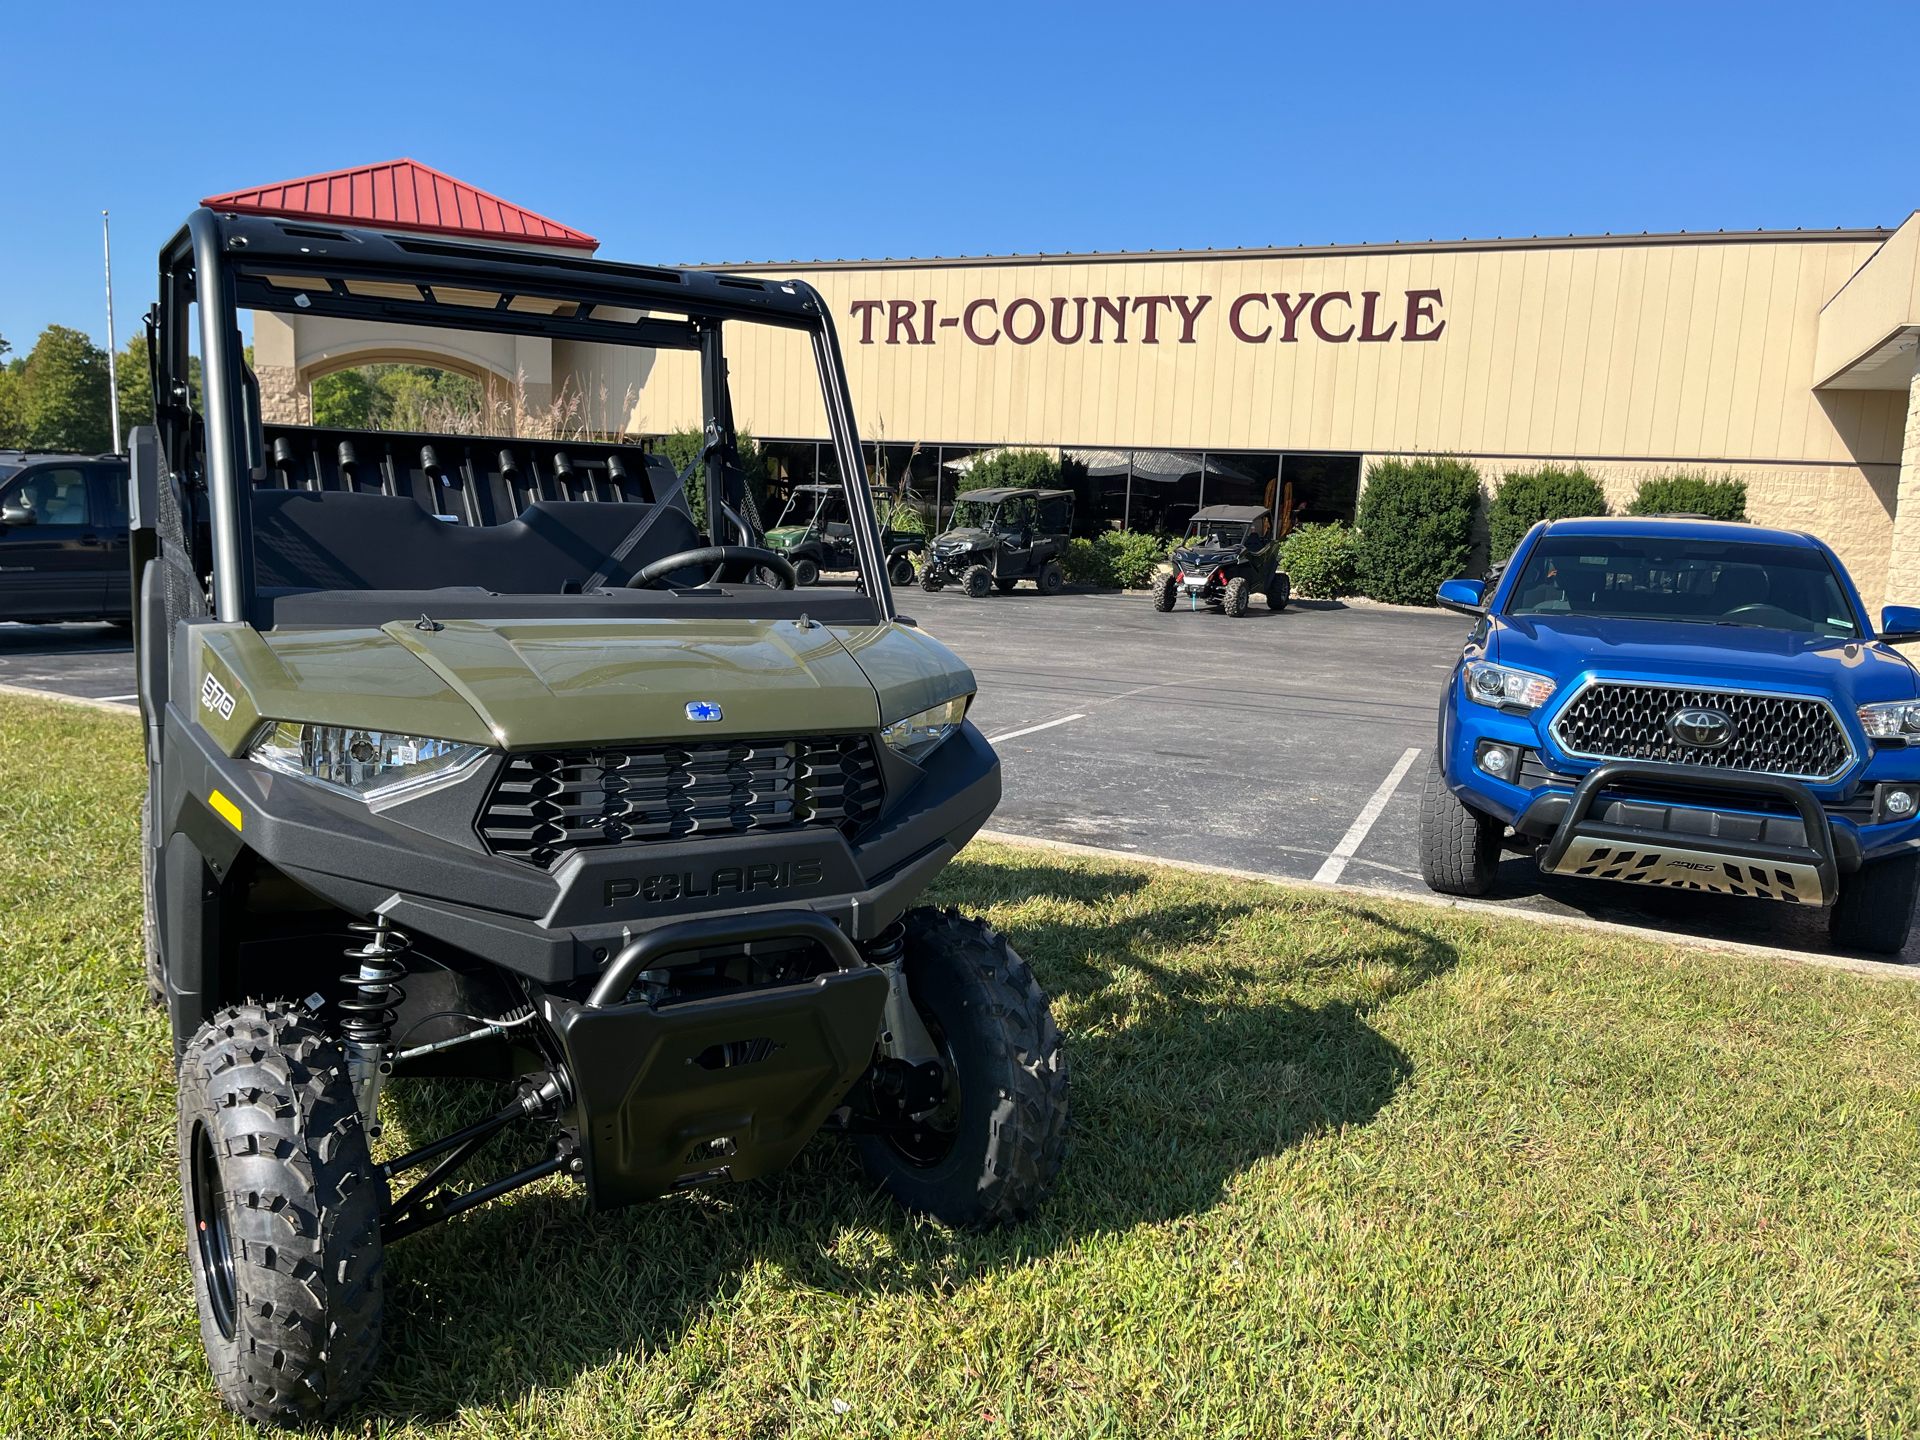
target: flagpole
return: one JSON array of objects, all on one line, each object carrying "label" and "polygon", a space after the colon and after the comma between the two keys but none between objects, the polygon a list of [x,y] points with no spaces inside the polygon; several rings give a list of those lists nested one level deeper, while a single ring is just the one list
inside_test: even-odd
[{"label": "flagpole", "polygon": [[109,212],[103,209],[103,247],[106,283],[108,356],[111,417],[114,454],[121,453],[121,434],[118,401],[116,344],[114,329],[111,272]]}]

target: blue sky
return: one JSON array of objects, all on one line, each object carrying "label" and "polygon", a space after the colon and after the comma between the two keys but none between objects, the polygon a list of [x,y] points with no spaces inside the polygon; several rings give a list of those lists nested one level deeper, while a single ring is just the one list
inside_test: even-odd
[{"label": "blue sky", "polygon": [[407,155],[600,237],[607,258],[664,262],[1211,247],[1504,235],[1894,225],[1920,204],[1920,162],[1909,98],[1920,41],[1920,5],[1402,6],[682,6],[471,3],[458,6],[178,7],[15,3],[6,16],[7,102],[16,137],[0,163],[9,220],[0,230],[0,332],[20,353],[48,322],[104,333],[98,212],[114,212],[118,334],[123,344],[152,295],[154,251],[202,195]]}]

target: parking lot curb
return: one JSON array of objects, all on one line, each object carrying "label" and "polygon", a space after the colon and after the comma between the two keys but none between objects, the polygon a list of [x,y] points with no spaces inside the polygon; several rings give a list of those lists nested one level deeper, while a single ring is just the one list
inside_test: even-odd
[{"label": "parking lot curb", "polygon": [[121,715],[138,716],[140,712],[135,703],[98,699],[10,684],[0,683],[0,694],[79,705]]},{"label": "parking lot curb", "polygon": [[1439,909],[1464,911],[1507,920],[1550,925],[1659,944],[1779,960],[1893,980],[1920,982],[1920,966],[1699,937],[1589,918],[1509,908],[1477,900],[1338,883],[1330,883],[1046,839],[982,829],[975,838],[1012,846],[1246,880],[1282,888],[1323,892],[1371,900],[1399,902]]}]

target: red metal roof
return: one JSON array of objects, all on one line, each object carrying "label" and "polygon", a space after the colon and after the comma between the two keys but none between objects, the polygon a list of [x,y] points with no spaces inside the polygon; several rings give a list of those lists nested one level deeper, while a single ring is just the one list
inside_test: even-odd
[{"label": "red metal roof", "polygon": [[599,242],[593,237],[508,202],[415,161],[404,159],[312,176],[206,198],[201,203],[211,209],[248,214],[332,220],[337,223],[547,245],[593,251]]}]

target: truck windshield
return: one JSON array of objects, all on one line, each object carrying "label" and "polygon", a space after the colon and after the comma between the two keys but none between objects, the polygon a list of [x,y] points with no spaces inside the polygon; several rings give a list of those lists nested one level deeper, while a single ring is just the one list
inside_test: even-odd
[{"label": "truck windshield", "polygon": [[1762,543],[1670,539],[1657,536],[1547,535],[1536,544],[1510,594],[1505,613],[1512,615],[1565,615],[1654,620],[1762,628],[1850,639],[1861,633],[1852,608],[1826,556],[1814,549]]},{"label": "truck windshield", "polygon": [[1240,546],[1246,538],[1248,527],[1245,521],[1195,519],[1190,524],[1186,538],[1189,543],[1217,548],[1234,548]]}]

